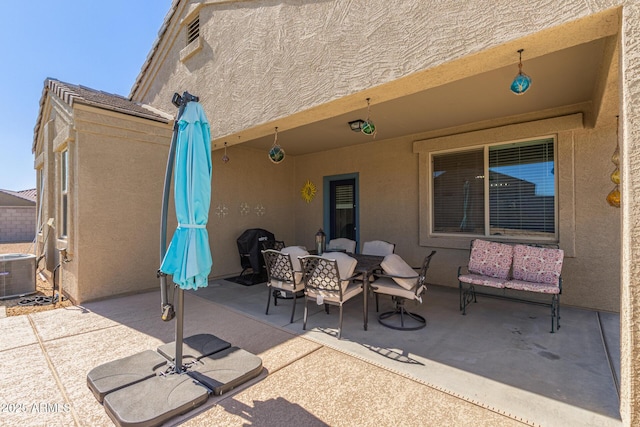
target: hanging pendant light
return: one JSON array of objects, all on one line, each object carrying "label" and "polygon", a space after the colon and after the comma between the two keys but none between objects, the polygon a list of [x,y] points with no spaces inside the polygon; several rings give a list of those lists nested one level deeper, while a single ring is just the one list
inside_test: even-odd
[{"label": "hanging pendant light", "polygon": [[228,163],[230,159],[229,158],[227,154],[227,142],[224,142],[224,154],[222,158],[222,160],[224,163]]},{"label": "hanging pendant light", "polygon": [[285,151],[280,146],[277,142],[278,136],[277,131],[278,133],[278,127],[275,127],[275,135],[274,142],[271,148],[268,153],[269,158],[273,163],[277,164],[283,161],[285,157]]},{"label": "hanging pendant light", "polygon": [[376,131],[377,133],[376,128],[374,124],[370,119],[370,98],[367,98],[367,118],[361,126],[361,132],[367,135],[372,135],[375,139]]},{"label": "hanging pendant light", "polygon": [[511,84],[510,89],[513,93],[517,95],[521,95],[525,93],[530,87],[532,82],[531,78],[526,74],[522,72],[522,53],[524,49],[518,49],[519,57],[519,65],[518,63],[519,71],[515,77]]}]

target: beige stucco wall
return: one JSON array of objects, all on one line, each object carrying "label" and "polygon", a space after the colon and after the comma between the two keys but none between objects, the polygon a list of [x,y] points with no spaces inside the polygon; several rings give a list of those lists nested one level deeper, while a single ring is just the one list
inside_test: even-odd
[{"label": "beige stucco wall", "polygon": [[[379,95],[388,99],[409,88],[400,81],[425,70],[434,70],[426,87],[502,65],[501,58],[488,56],[483,63],[462,62],[468,67],[443,67],[447,73],[438,73],[439,66],[490,50],[512,40],[540,34],[545,30],[621,5],[622,31],[620,80],[623,174],[621,218],[602,201],[610,188],[608,159],[613,148],[611,124],[575,132],[575,206],[576,256],[567,261],[567,275],[574,275],[576,283],[567,283],[563,302],[573,302],[582,287],[600,296],[604,308],[615,309],[616,287],[620,287],[622,384],[621,409],[624,425],[640,425],[640,275],[637,270],[640,263],[640,207],[635,196],[640,190],[640,120],[640,54],[637,48],[640,37],[640,6],[637,1],[509,1],[439,2],[388,0],[273,2],[266,1],[182,2],[176,15],[183,18],[192,3],[220,3],[201,8],[204,42],[201,50],[183,63],[179,58],[186,41],[178,26],[170,24],[166,36],[134,97],[169,111],[172,92],[189,90],[199,95],[212,122],[213,138],[240,133],[260,135],[271,129],[274,121],[281,119],[281,127],[320,118],[327,111],[337,114],[356,109],[355,103],[363,100],[361,94],[388,82],[401,82],[393,90]],[[373,154],[346,147],[338,162],[328,152],[296,159],[294,187],[298,187],[308,178],[320,185],[322,174],[360,172],[362,212],[366,212],[366,195],[373,180],[360,160],[373,160]],[[295,239],[309,245],[321,219],[319,210],[294,200],[292,206],[296,210]],[[376,220],[361,217],[361,238],[378,237],[397,241],[399,251],[420,250],[406,228],[402,239],[371,233]],[[398,142],[384,167],[395,164],[418,167],[407,140]],[[419,227],[408,198],[407,212],[401,227]],[[462,258],[457,250],[447,249],[437,254],[456,263]],[[382,154],[389,148],[379,141],[367,147]],[[536,38],[536,46],[553,44],[554,39]],[[621,251],[619,275],[615,270],[616,257]],[[598,298],[583,294],[587,306]],[[402,188],[417,190],[416,177],[413,173],[414,183]],[[588,279],[596,279],[602,285],[589,284]],[[242,138],[230,140],[230,144],[242,142]],[[619,223],[623,233],[615,233]],[[598,267],[596,276],[589,275]],[[313,107],[320,107],[305,115]]]},{"label": "beige stucco wall", "polygon": [[[43,188],[38,182],[43,221],[53,218],[52,227],[44,226],[43,231],[38,237],[38,251],[45,254],[47,271],[51,274],[63,259],[60,250],[66,249],[68,259],[57,269],[56,280],[65,294],[77,303],[122,293],[141,291],[158,285],[155,273],[159,265],[159,217],[164,170],[172,129],[170,125],[76,104],[73,108],[49,91],[43,103],[41,130],[36,144],[34,166],[45,176]],[[68,214],[69,219],[67,236],[62,236],[61,195],[61,154],[62,150],[68,150],[69,171]]]},{"label": "beige stucco wall", "polygon": [[212,201],[208,226],[213,260],[212,277],[218,277],[234,275],[242,271],[236,240],[247,228],[263,228],[273,233],[278,240],[284,240],[287,245],[295,244],[294,231],[295,216],[291,207],[294,195],[293,182],[295,159],[289,157],[282,163],[277,165],[270,162],[265,152],[238,147],[229,149],[227,154],[231,160],[227,163],[222,162],[223,151],[214,151],[212,159]]},{"label": "beige stucco wall", "polygon": [[[478,63],[466,62],[458,67],[445,67],[420,79],[420,73],[505,44],[619,5],[620,1],[528,1],[515,3],[510,1],[436,2],[417,0],[342,0],[301,2],[241,1],[191,1],[181,1],[174,20],[169,26],[145,77],[132,94],[135,99],[170,112],[173,92],[196,91],[211,119],[213,138],[239,133],[229,144],[241,142],[253,134],[252,127],[263,124],[262,132],[272,132],[271,122],[295,115],[295,123],[320,119],[322,115],[354,110],[362,107],[362,96],[348,97],[409,76],[419,76],[406,84],[398,84],[385,93],[375,92],[376,103],[418,90],[443,84],[470,75],[513,64],[513,49],[484,56]],[[575,32],[539,37],[530,43],[529,55],[542,54],[560,44],[581,43]],[[184,27],[198,12],[200,16],[201,49],[183,62],[179,53],[187,47]],[[311,114],[300,113],[315,108]]]},{"label": "beige stucco wall", "polygon": [[72,228],[73,249],[68,253],[71,261],[63,266],[63,284],[79,302],[152,288],[159,284],[155,274],[159,266],[159,237],[161,204],[166,161],[172,129],[170,125],[76,105],[74,112],[76,134],[74,143],[75,149]]},{"label": "beige stucco wall", "polygon": [[[466,264],[470,239],[451,244],[451,239],[421,242],[419,229],[421,189],[419,167],[419,154],[414,152],[413,141],[423,139],[418,135],[392,140],[380,141],[296,158],[296,185],[301,187],[307,179],[315,183],[319,190],[315,199],[308,205],[298,197],[294,202],[296,217],[296,237],[298,242],[313,246],[313,236],[322,222],[323,177],[357,172],[359,177],[360,227],[360,242],[376,239],[386,240],[396,243],[396,252],[413,265],[417,265],[432,248],[439,251],[429,271],[429,283],[457,287],[457,267]],[[563,273],[563,304],[617,312],[620,305],[620,256],[619,211],[606,203],[605,198],[613,186],[608,175],[614,170],[609,158],[615,147],[615,121],[609,126],[593,130],[580,129],[562,132],[557,164],[561,186],[559,198],[574,205],[560,210],[560,223],[567,224],[566,235],[560,234],[560,244],[567,252]],[[517,139],[515,131],[505,132],[505,142]],[[466,146],[457,143],[455,134],[449,142],[451,149]],[[520,133],[520,138],[535,136],[535,129]],[[540,125],[539,137],[548,134],[547,128]],[[468,133],[458,137],[469,143]]]},{"label": "beige stucco wall", "polygon": [[[326,110],[310,108],[326,105],[335,116],[349,109],[348,96],[431,69],[444,71],[429,76],[437,84],[500,66],[501,55],[479,56],[477,62],[444,67],[464,58],[528,36],[538,37],[528,45],[551,47],[554,43],[543,31],[603,11],[620,3],[548,2],[471,2],[454,7],[449,3],[413,1],[389,1],[345,2],[337,0],[297,4],[260,1],[227,2],[205,1],[181,2],[150,67],[133,97],[169,112],[172,93],[187,90],[199,96],[211,122],[213,138],[234,134],[227,142],[232,146],[271,122],[286,128]],[[418,158],[410,151],[397,148],[421,138],[413,134],[388,146],[382,140],[366,146],[287,159],[286,164],[296,161],[292,206],[295,212],[295,244],[313,246],[313,236],[322,223],[322,176],[358,172],[360,181],[360,240],[379,238],[396,242],[397,251],[416,263],[429,246],[419,239],[420,212],[416,206],[418,195]],[[620,278],[617,266],[620,252],[615,247],[598,245],[599,275],[590,276],[589,261],[576,255],[576,245],[598,242],[606,235],[611,246],[619,242],[615,210],[607,206],[601,196],[608,194],[608,158],[612,145],[600,134],[585,130],[583,136],[571,133],[570,153],[561,152],[564,171],[573,168],[562,188],[574,185],[571,202],[561,206],[562,235],[574,234],[562,244],[570,257],[565,275],[576,275],[576,282],[591,277],[614,283]],[[574,288],[565,276],[564,304],[619,311],[619,291],[596,285]],[[441,248],[441,256],[450,261],[434,269],[434,282],[455,286],[454,265],[464,264],[464,252],[450,250],[451,246],[434,245]],[[200,49],[184,61],[186,41],[182,25],[200,14]],[[580,174],[595,168],[578,169],[581,156],[591,150],[583,159],[601,159],[601,181]],[[320,193],[308,206],[296,194],[307,179],[315,183]],[[399,218],[385,212],[375,213],[380,202],[396,205],[403,212]],[[376,99],[398,96],[405,88],[400,84],[376,93]],[[225,274],[234,261],[222,260],[216,274]],[[567,38],[580,37],[574,26],[563,35]],[[243,168],[253,173],[270,165]],[[612,13],[602,24],[617,20],[617,13]],[[617,111],[607,111],[606,127]],[[605,224],[592,233],[593,221]],[[213,209],[220,202],[214,191]],[[598,25],[590,24],[590,31],[599,32]],[[588,229],[588,237],[574,233]],[[367,20],[363,20],[361,10],[367,10]],[[375,230],[382,223],[388,231]],[[593,142],[578,144],[577,139]]]},{"label": "beige stucco wall", "polygon": [[622,218],[621,307],[621,376],[623,380],[621,384],[621,414],[626,426],[640,425],[640,201],[638,197],[640,190],[640,116],[640,53],[637,47],[640,39],[640,3],[630,1],[623,10],[621,73],[620,81],[622,86],[621,113],[623,140],[621,147],[622,177]]}]

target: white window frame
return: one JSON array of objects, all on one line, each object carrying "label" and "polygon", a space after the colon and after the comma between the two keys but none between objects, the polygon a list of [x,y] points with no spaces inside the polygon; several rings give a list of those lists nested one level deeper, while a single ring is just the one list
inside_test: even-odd
[{"label": "white window frame", "polygon": [[[552,134],[538,137],[504,141],[488,144],[481,144],[457,148],[429,152],[428,170],[429,188],[429,212],[430,222],[429,236],[434,237],[482,237],[491,239],[527,241],[558,242],[559,232],[559,208],[558,173],[554,173],[554,235],[538,236],[531,234],[507,234],[491,235],[490,201],[489,162],[489,152],[491,147],[525,143],[534,141],[553,140],[554,154],[553,162],[556,172],[558,165],[558,143],[557,136]],[[437,232],[433,230],[435,221],[434,210],[435,201],[433,160],[434,156],[483,150],[484,220],[484,234],[468,233],[455,233]]]},{"label": "white window frame", "polygon": [[68,237],[69,229],[69,151],[67,146],[61,151],[60,164],[60,234],[60,238],[64,239]]}]

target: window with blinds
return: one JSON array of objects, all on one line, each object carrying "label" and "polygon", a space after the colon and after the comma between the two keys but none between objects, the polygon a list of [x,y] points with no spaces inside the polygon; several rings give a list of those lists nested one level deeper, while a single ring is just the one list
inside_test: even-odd
[{"label": "window with blinds", "polygon": [[554,137],[536,140],[480,147],[466,151],[444,152],[432,154],[432,233],[462,233],[485,236],[504,236],[545,238],[556,238],[556,203],[555,144]]}]

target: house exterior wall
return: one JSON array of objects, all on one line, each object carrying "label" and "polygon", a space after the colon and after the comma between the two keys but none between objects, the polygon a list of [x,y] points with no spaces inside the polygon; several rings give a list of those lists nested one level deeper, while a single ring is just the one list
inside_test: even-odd
[{"label": "house exterior wall", "polygon": [[236,275],[242,271],[236,240],[248,228],[263,228],[273,233],[278,240],[282,240],[288,245],[303,244],[296,239],[294,232],[294,226],[296,219],[292,201],[296,194],[293,177],[295,172],[296,159],[287,157],[281,164],[272,164],[264,151],[248,149],[239,146],[228,149],[227,154],[230,159],[227,164],[222,161],[223,151],[214,151],[212,158],[212,198],[208,226],[213,262],[211,277],[223,277]]},{"label": "house exterior wall", "polygon": [[[212,125],[213,139],[243,133],[248,137],[263,134],[276,120],[294,125],[331,110],[333,114],[354,110],[368,90],[395,81],[401,82],[382,97],[393,98],[408,87],[413,75],[429,69],[434,86],[474,73],[470,68],[446,65],[524,37],[533,36],[620,5],[621,41],[619,81],[621,125],[622,208],[619,212],[603,204],[611,185],[608,180],[615,127],[608,122],[591,129],[573,130],[575,252],[567,258],[563,302],[614,310],[618,296],[621,315],[621,411],[624,426],[640,425],[640,251],[640,202],[636,196],[640,190],[640,85],[640,54],[637,47],[640,36],[640,6],[637,1],[513,1],[435,2],[390,0],[309,2],[228,1],[222,2],[181,2],[177,14],[180,18],[199,9],[203,41],[201,50],[182,63],[179,53],[186,45],[181,27],[171,24],[155,60],[132,96],[169,112],[173,91],[189,90],[201,96]],[[398,252],[412,261],[429,248],[418,246],[419,211],[417,203],[419,160],[410,150],[414,137],[397,140],[393,149],[378,141],[363,147],[344,148],[338,153],[322,153],[296,158],[295,187],[308,178],[318,185],[324,174],[359,172],[361,191],[361,240],[384,238],[398,243]],[[291,207],[296,211],[295,240],[308,246],[322,219],[318,204],[323,193],[320,185],[315,205],[294,200]],[[366,204],[388,199],[393,185],[402,198],[394,203],[404,208],[400,218],[368,209]],[[446,258],[451,265],[467,261],[461,249],[440,249],[439,258]],[[396,170],[408,171],[397,179],[407,187],[384,182],[374,191],[370,185]],[[384,174],[374,178],[360,159],[366,159],[383,167]],[[397,237],[386,232],[374,235],[374,226],[382,223],[403,234]],[[493,60],[500,67],[500,58],[488,56],[475,70],[480,73]],[[439,267],[433,273],[441,278],[451,273]],[[540,35],[536,44],[554,42]],[[570,214],[561,211],[561,221]]]},{"label": "house exterior wall", "polygon": [[621,69],[620,80],[622,86],[621,113],[622,128],[621,159],[622,182],[621,191],[622,204],[621,211],[622,256],[621,261],[621,373],[623,380],[621,384],[621,414],[625,425],[633,426],[640,425],[640,200],[638,196],[640,192],[640,122],[640,84],[640,53],[637,48],[640,37],[640,3],[630,2],[623,8]]},{"label": "house exterior wall", "polygon": [[[157,54],[158,60],[147,70],[148,76],[133,93],[135,99],[171,112],[171,94],[187,90],[200,96],[212,125],[213,139],[234,134],[229,143],[232,147],[242,142],[243,135],[272,122],[286,126],[308,119],[311,109],[324,105],[333,106],[335,116],[350,108],[348,101],[335,107],[335,102],[359,93],[357,102],[361,103],[363,91],[430,69],[447,68],[444,72],[430,75],[440,84],[466,75],[466,65],[443,67],[465,57],[601,12],[620,3],[546,2],[473,2],[459,6],[419,1],[373,1],[350,3],[336,1],[297,4],[260,1],[240,2],[180,2],[177,13],[178,19],[170,26]],[[395,242],[399,252],[415,263],[429,245],[419,238],[420,211],[417,207],[419,169],[409,173],[420,161],[409,150],[407,159],[397,165],[405,174],[391,174],[387,182],[377,184],[394,189],[389,191],[406,211],[396,225],[388,218],[381,218],[371,209],[381,201],[378,190],[369,189],[367,177],[371,163],[388,172],[399,153],[384,151],[398,149],[394,140],[392,146],[369,152],[369,145],[344,149],[347,155],[331,152],[288,158],[284,164],[295,161],[294,193],[298,191],[308,176],[320,190],[314,201],[308,205],[295,195],[292,207],[296,212],[295,243],[313,247],[313,236],[322,223],[322,176],[353,172],[360,173],[360,241],[381,238]],[[605,245],[595,265],[585,258],[576,258],[576,245],[600,240],[605,234],[613,245],[619,241],[619,222],[604,219],[616,213],[592,189],[575,184],[571,202],[560,207],[561,245],[568,253],[563,303],[618,312],[620,291],[615,285],[572,288],[566,276],[574,273],[578,281],[589,277],[606,279],[607,283],[617,283],[620,251]],[[584,152],[599,153],[603,178],[593,181],[600,187],[609,186],[607,167],[611,142],[598,148],[587,142],[576,143],[573,138],[604,141],[600,124],[596,133],[587,130],[567,133],[571,144],[562,144],[569,152],[560,152],[562,169],[572,171],[561,187],[574,187],[574,178],[586,182],[592,179],[586,172],[595,168],[578,169],[576,165]],[[465,252],[452,249],[468,249],[468,243],[453,245],[438,245],[451,261],[451,265],[433,269],[436,283],[456,285],[452,266],[464,264]],[[184,25],[200,14],[200,46],[185,60],[186,40]],[[473,66],[481,70],[499,66],[500,57],[490,55]],[[372,229],[381,223],[393,230],[378,236]],[[591,268],[599,263],[605,265],[600,275],[590,276]],[[580,225],[579,221],[589,224],[600,221],[607,226],[591,229]],[[413,135],[404,140],[414,142],[423,136]],[[538,44],[553,43],[541,36]],[[226,275],[226,267],[214,273]],[[212,210],[218,202],[214,192]],[[575,235],[583,229],[589,236]],[[367,10],[367,19],[362,19],[362,10]],[[390,91],[381,96],[398,96]],[[591,287],[598,289],[595,294],[589,293]],[[611,130],[611,120],[604,125]],[[229,169],[238,167],[231,161]]]},{"label": "house exterior wall", "polygon": [[[49,91],[44,104],[42,120],[44,124],[35,148],[35,167],[41,180],[38,186],[43,228],[38,237],[38,251],[46,256],[46,268],[51,275],[56,269],[56,280],[62,291],[76,303],[80,303],[113,295],[141,291],[157,286],[156,272],[159,266],[159,236],[160,208],[166,161],[172,130],[171,125],[76,104],[72,108]],[[61,152],[68,150],[69,175],[68,206],[68,231],[66,237],[62,232],[61,183]],[[52,218],[51,227],[46,223]]]},{"label": "house exterior wall", "polygon": [[[75,160],[73,164],[73,204],[72,209],[68,253],[69,262],[63,264],[62,279],[63,287],[78,303],[119,294],[131,293],[154,288],[159,283],[155,273],[159,267],[159,238],[161,205],[166,162],[172,129],[169,125],[77,105],[74,109],[75,141]],[[174,214],[171,222],[175,224]]]},{"label": "house exterior wall", "polygon": [[[228,141],[233,145],[252,135],[251,127],[265,125],[260,129],[272,131],[271,121],[295,116],[298,121],[318,119],[320,114],[338,114],[340,109],[353,110],[361,107],[362,97],[348,97],[430,69],[435,69],[461,59],[623,4],[619,1],[583,2],[532,1],[516,3],[503,0],[497,2],[487,0],[462,3],[395,0],[341,0],[302,2],[240,1],[190,1],[179,2],[176,20],[170,25],[145,78],[132,94],[135,100],[144,102],[166,111],[172,111],[171,99],[174,92],[190,91],[213,95],[202,97],[201,102],[210,116],[213,138],[242,132],[241,139]],[[407,86],[421,84],[426,88],[441,85],[469,75],[513,64],[513,50],[509,49],[509,56],[489,54],[480,64],[446,67],[427,76],[430,82],[412,81]],[[186,59],[181,59],[181,52],[187,49],[185,25],[199,13],[201,48]],[[376,96],[376,102],[381,102],[412,90],[399,84],[388,93]],[[552,40],[540,38],[535,44],[553,44]]]},{"label": "house exterior wall", "polygon": [[[432,240],[421,243],[419,228],[423,213],[420,205],[424,190],[420,183],[428,186],[427,177],[420,173],[420,157],[414,150],[414,141],[421,141],[420,134],[409,137],[372,142],[362,145],[310,155],[297,157],[295,182],[301,186],[308,178],[318,186],[318,193],[313,201],[306,205],[299,196],[294,202],[296,217],[296,240],[312,247],[314,234],[322,223],[323,177],[358,172],[359,178],[360,242],[379,239],[396,243],[395,251],[412,265],[418,265],[424,256],[434,249],[438,251],[437,262],[432,263],[428,277],[429,283],[457,287],[457,268],[468,261],[470,238]],[[612,169],[610,156],[615,146],[615,121],[612,126],[592,130],[578,129],[561,132],[557,170],[561,187],[558,199],[561,205],[559,223],[569,224],[564,234],[561,225],[560,246],[567,252],[563,269],[563,304],[616,312],[620,306],[620,222],[618,210],[609,206],[604,199],[612,186],[609,176]],[[470,146],[466,133],[457,137],[451,135],[450,148]],[[505,142],[517,139],[518,128],[503,135]],[[548,129],[541,124],[538,136],[547,135]],[[573,206],[561,206],[567,198]],[[456,143],[456,138],[467,142]],[[531,132],[536,135],[535,127]]]},{"label": "house exterior wall", "polygon": [[[61,103],[54,99],[48,98],[46,102],[42,130],[34,151],[35,156],[34,167],[38,173],[37,190],[38,194],[36,207],[41,213],[41,221],[47,224],[37,233],[36,255],[44,255],[45,264],[39,264],[39,267],[45,267],[45,271],[53,272],[59,261],[59,254],[55,247],[60,228],[58,207],[59,195],[59,181],[56,179],[58,175],[59,162],[57,149],[63,144],[69,144],[74,135],[69,133],[69,125],[72,120],[72,112]],[[40,228],[40,223],[35,226]]]}]

